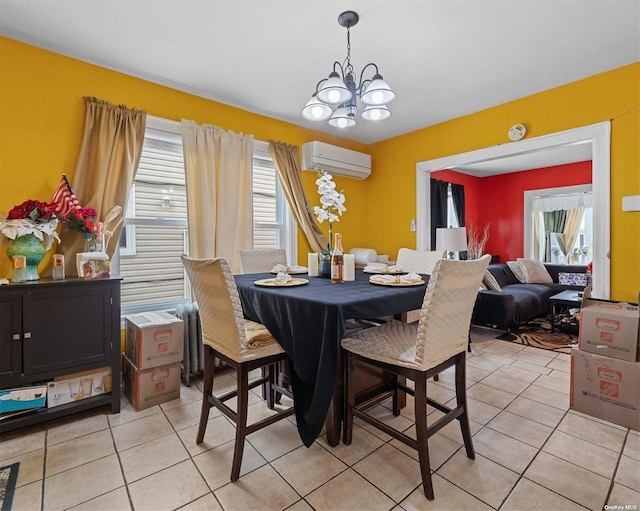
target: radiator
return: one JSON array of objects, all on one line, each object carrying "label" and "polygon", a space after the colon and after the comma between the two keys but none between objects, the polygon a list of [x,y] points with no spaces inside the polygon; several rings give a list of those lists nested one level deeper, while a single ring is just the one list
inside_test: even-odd
[{"label": "radiator", "polygon": [[184,326],[184,355],[182,363],[182,377],[186,385],[190,385],[192,376],[202,376],[204,367],[202,337],[199,310],[196,302],[192,303],[180,304],[176,307],[176,316],[183,320]]},{"label": "radiator", "polygon": [[[191,377],[202,377],[204,370],[204,349],[202,341],[202,334],[199,309],[197,303],[193,303],[179,304],[176,308],[176,316],[183,320],[184,326],[184,354],[182,364],[182,377],[186,385],[190,387]],[[221,367],[225,364],[216,357],[214,364],[215,367]]]}]

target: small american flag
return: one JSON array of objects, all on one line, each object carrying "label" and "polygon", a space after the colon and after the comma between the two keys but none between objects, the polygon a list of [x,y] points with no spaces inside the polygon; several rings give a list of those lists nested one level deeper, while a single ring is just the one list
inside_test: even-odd
[{"label": "small american flag", "polygon": [[77,199],[65,174],[63,174],[62,179],[53,196],[51,203],[51,207],[57,216],[63,218],[67,218],[71,212],[82,209]]}]

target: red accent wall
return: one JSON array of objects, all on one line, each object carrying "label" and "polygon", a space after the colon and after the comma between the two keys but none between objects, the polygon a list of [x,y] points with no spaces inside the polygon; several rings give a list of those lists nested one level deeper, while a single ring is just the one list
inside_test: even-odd
[{"label": "red accent wall", "polygon": [[486,253],[499,255],[501,263],[523,256],[524,238],[523,233],[524,191],[592,183],[592,167],[591,160],[587,161],[482,178],[478,178],[450,170],[432,172],[430,177],[465,186],[465,225],[473,224],[479,227],[490,224],[489,239],[485,248]]}]

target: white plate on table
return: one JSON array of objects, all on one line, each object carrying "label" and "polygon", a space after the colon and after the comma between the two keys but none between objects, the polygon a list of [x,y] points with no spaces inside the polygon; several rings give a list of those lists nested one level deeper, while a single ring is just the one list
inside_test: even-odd
[{"label": "white plate on table", "polygon": [[[286,273],[290,275],[300,274],[304,274],[308,273],[308,268],[304,266],[293,266],[289,267],[285,267],[287,268],[279,271]],[[280,272],[273,270],[272,271],[271,269],[271,273],[276,274]]]},{"label": "white plate on table", "polygon": [[425,280],[413,281],[405,281],[398,279],[398,281],[393,280],[379,280],[374,278],[372,279],[370,278],[369,282],[376,285],[395,287],[420,286],[419,285],[425,284]]},{"label": "white plate on table", "polygon": [[261,279],[254,282],[254,284],[259,286],[274,287],[290,287],[308,284],[308,279],[300,278],[292,278],[291,280],[284,282],[279,282],[272,278],[270,279]]}]

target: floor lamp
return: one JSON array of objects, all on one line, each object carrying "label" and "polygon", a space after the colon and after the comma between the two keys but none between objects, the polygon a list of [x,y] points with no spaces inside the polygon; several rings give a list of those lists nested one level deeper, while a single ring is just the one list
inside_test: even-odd
[{"label": "floor lamp", "polygon": [[466,227],[461,227],[453,228],[436,228],[436,250],[441,251],[447,251],[447,258],[452,259],[454,258],[454,252],[467,250],[467,244]]}]

